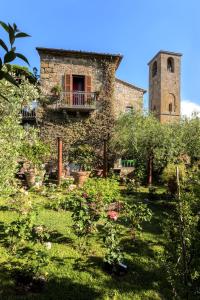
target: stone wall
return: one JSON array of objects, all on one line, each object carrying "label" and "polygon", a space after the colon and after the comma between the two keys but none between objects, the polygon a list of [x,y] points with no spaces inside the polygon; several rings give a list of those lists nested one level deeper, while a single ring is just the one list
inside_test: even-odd
[{"label": "stone wall", "polygon": [[44,93],[50,95],[51,93],[51,89],[56,85],[62,86],[64,91],[64,74],[69,74],[85,76],[91,76],[92,81],[91,84],[92,85],[91,90],[93,92],[101,92],[103,76],[103,70],[100,62],[93,59],[77,58],[68,57],[52,55],[44,54],[40,54],[41,62],[41,67],[40,72],[41,76],[40,81],[41,79],[41,85]]},{"label": "stone wall", "polygon": [[[105,87],[104,73],[105,75],[103,60],[100,59],[88,58],[68,57],[43,53],[40,53],[41,65],[40,74],[40,80],[43,93],[47,95],[52,95],[51,90],[54,86],[59,85],[64,89],[64,75],[66,74],[86,76],[91,76],[91,92],[97,92],[99,96],[99,102],[101,101],[101,96],[106,94],[103,90]],[[126,107],[132,107],[137,110],[142,109],[143,103],[143,96],[144,90],[140,89],[120,80],[115,79],[114,100],[114,104],[115,114],[118,115],[122,112],[125,112]],[[97,109],[101,104],[97,103]],[[112,60],[109,64],[113,64]]]},{"label": "stone wall", "polygon": [[132,85],[118,79],[116,79],[115,82],[115,90],[114,94],[115,102],[115,111],[116,115],[120,115],[118,114],[123,113],[127,110],[128,107],[132,108],[136,110],[141,110],[143,107],[143,95],[145,91]]}]

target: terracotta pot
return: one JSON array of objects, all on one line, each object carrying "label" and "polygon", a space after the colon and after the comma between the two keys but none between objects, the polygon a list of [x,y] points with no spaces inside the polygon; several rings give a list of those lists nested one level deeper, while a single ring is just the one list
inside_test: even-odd
[{"label": "terracotta pot", "polygon": [[28,187],[33,187],[35,185],[36,177],[35,170],[31,169],[25,173],[25,175]]},{"label": "terracotta pot", "polygon": [[79,187],[83,185],[85,181],[89,178],[91,172],[89,171],[79,171],[77,172],[73,172],[72,175],[74,178],[74,183],[78,185]]}]

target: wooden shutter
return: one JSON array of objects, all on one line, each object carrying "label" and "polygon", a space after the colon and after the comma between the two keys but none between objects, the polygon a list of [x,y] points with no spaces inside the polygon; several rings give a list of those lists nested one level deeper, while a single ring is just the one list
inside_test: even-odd
[{"label": "wooden shutter", "polygon": [[87,104],[91,104],[90,102],[92,101],[92,97],[91,92],[92,89],[91,84],[91,76],[85,76],[85,91],[87,94],[86,93],[86,98]]},{"label": "wooden shutter", "polygon": [[72,75],[70,74],[65,74],[64,82],[64,86],[65,98],[64,96],[65,104],[66,104],[70,105],[72,102]]}]

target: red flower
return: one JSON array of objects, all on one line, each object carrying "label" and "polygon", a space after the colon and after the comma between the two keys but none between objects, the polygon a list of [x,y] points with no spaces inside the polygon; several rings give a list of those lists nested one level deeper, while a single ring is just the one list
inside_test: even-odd
[{"label": "red flower", "polygon": [[109,211],[107,215],[109,218],[115,221],[118,219],[119,214],[115,211]]}]

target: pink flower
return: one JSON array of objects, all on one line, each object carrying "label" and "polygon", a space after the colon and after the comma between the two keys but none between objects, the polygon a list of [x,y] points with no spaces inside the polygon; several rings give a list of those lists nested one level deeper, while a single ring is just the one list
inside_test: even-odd
[{"label": "pink flower", "polygon": [[118,219],[119,214],[115,211],[109,211],[107,215],[109,218],[115,221]]},{"label": "pink flower", "polygon": [[83,198],[87,199],[88,198],[88,194],[84,192],[82,195]]}]

